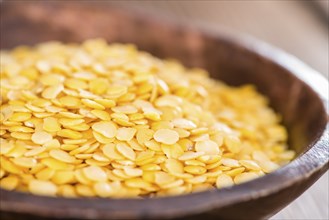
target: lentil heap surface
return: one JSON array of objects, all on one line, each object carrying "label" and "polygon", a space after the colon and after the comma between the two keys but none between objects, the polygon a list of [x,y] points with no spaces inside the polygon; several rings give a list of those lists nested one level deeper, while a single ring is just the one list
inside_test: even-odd
[{"label": "lentil heap surface", "polygon": [[0,183],[2,188],[9,190],[17,190],[40,195],[72,197],[90,196],[111,197],[147,197],[175,195],[216,188],[226,187],[254,179],[272,171],[289,162],[294,156],[294,152],[286,148],[287,131],[280,123],[280,119],[268,105],[268,101],[250,85],[234,88],[209,78],[205,70],[195,69],[187,69],[177,62],[158,59],[147,53],[138,51],[133,45],[108,44],[101,39],[84,41],[81,45],[52,42],[40,44],[32,48],[22,46],[9,51],[1,51],[1,156]]}]

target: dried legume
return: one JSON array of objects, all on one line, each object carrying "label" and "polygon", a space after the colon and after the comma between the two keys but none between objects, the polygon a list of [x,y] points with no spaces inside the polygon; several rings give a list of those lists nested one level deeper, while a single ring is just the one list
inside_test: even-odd
[{"label": "dried legume", "polygon": [[138,51],[133,45],[109,44],[101,39],[87,41],[79,45],[66,45],[56,42],[42,43],[35,47],[19,47],[9,51],[1,51],[0,72],[1,109],[0,114],[0,158],[0,185],[3,189],[26,191],[38,195],[72,197],[89,197],[93,196],[118,198],[127,197],[148,197],[178,195],[210,189],[228,187],[248,181],[273,171],[292,160],[296,152],[287,149],[287,131],[280,123],[280,118],[268,105],[268,100],[252,86],[231,87],[209,78],[205,71],[200,69],[187,69],[176,61],[160,60],[147,53]]}]

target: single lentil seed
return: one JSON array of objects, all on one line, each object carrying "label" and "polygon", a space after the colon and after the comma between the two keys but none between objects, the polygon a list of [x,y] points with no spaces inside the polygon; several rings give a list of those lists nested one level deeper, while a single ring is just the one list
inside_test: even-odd
[{"label": "single lentil seed", "polygon": [[203,152],[207,155],[218,155],[220,152],[219,147],[218,147],[216,142],[209,140],[205,140],[207,141],[200,141],[196,143],[195,148],[197,152]]},{"label": "single lentil seed", "polygon": [[98,182],[94,184],[93,187],[94,190],[98,196],[106,198],[107,197],[113,196],[115,194],[115,190],[112,185],[106,182]]},{"label": "single lentil seed", "polygon": [[21,112],[19,113],[13,113],[9,119],[9,120],[18,122],[25,121],[31,118],[32,114],[31,116],[31,113],[27,113]]},{"label": "single lentil seed", "polygon": [[192,174],[199,175],[206,173],[207,169],[201,166],[186,166],[184,167],[184,171],[185,171]]},{"label": "single lentil seed", "polygon": [[17,176],[10,176],[3,178],[0,180],[0,184],[1,188],[3,188],[7,190],[13,190],[18,186],[19,182],[19,180]]},{"label": "single lentil seed", "polygon": [[243,173],[239,174],[234,177],[234,183],[237,184],[238,184],[252,180],[258,177],[258,175],[254,173],[250,172],[246,172],[248,173]]},{"label": "single lentil seed", "polygon": [[153,138],[158,142],[166,144],[174,144],[179,140],[179,136],[177,132],[169,129],[160,129],[155,132]]},{"label": "single lentil seed", "polygon": [[75,158],[67,153],[67,152],[64,151],[59,149],[54,149],[49,152],[49,154],[52,158],[53,156],[53,158],[66,163],[73,163],[75,160]]},{"label": "single lentil seed", "polygon": [[60,130],[61,130],[61,128],[60,124],[59,124],[57,119],[53,117],[48,117],[43,119],[43,129],[48,132],[56,132]]},{"label": "single lentil seed", "polygon": [[92,129],[97,132],[108,138],[112,138],[115,137],[116,133],[117,133],[117,129],[113,122],[98,122],[94,124],[93,123]]},{"label": "single lentil seed", "polygon": [[131,160],[135,160],[136,156],[135,152],[127,145],[122,143],[120,143],[116,145],[116,147],[117,151],[123,155],[125,157]]},{"label": "single lentil seed", "polygon": [[93,181],[106,181],[107,177],[106,172],[99,167],[97,166],[90,166],[88,167],[82,169],[82,170],[85,176],[89,179]]},{"label": "single lentil seed", "polygon": [[31,168],[37,165],[37,160],[33,158],[21,157],[17,158],[15,158],[13,159],[13,163],[19,166],[27,168]]},{"label": "single lentil seed", "polygon": [[48,168],[45,168],[36,174],[36,178],[40,180],[48,180],[52,178],[56,171],[53,169],[46,167]]},{"label": "single lentil seed", "polygon": [[248,169],[253,170],[257,170],[255,171],[261,170],[261,167],[257,164],[258,163],[251,160],[239,160],[239,163]]},{"label": "single lentil seed", "polygon": [[30,192],[37,195],[50,196],[55,196],[57,192],[57,186],[53,183],[49,181],[39,180],[31,180],[29,183],[28,188]]},{"label": "single lentil seed", "polygon": [[134,136],[137,130],[134,128],[128,128],[122,127],[117,130],[116,138],[121,141],[130,141]]},{"label": "single lentil seed", "polygon": [[34,133],[31,137],[31,139],[34,143],[39,144],[44,144],[52,140],[52,135],[46,132],[42,131],[38,131]]},{"label": "single lentil seed", "polygon": [[142,176],[143,172],[143,170],[135,168],[125,167],[123,168],[126,175],[133,177]]},{"label": "single lentil seed", "polygon": [[75,139],[79,139],[83,137],[83,135],[79,132],[73,130],[67,129],[63,129],[57,132],[57,134],[58,136],[68,138]]},{"label": "single lentil seed", "polygon": [[240,166],[239,161],[235,160],[236,159],[227,158],[223,158],[222,157],[221,162],[224,166],[233,167],[238,167]]},{"label": "single lentil seed", "polygon": [[234,183],[232,179],[229,175],[224,174],[221,174],[217,177],[216,182],[216,187],[219,188],[228,187],[234,185]]}]

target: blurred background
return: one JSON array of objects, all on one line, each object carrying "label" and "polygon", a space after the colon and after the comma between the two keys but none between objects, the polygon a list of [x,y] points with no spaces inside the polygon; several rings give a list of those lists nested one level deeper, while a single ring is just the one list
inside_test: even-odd
[{"label": "blurred background", "polygon": [[[329,31],[328,27],[329,23],[329,0],[266,0],[262,1],[254,0],[235,0],[231,1],[227,0],[203,1],[185,1],[118,1],[112,2],[112,4],[135,9],[143,12],[152,13],[159,16],[168,17],[200,27],[205,27],[216,31],[228,31],[250,36],[266,42],[278,47],[300,59],[322,74],[328,79],[329,69]],[[274,220],[288,219],[295,220],[299,219],[304,220],[325,220],[329,219],[329,196],[328,192],[329,184],[328,180],[329,174],[328,171],[323,177],[301,196],[287,207],[271,218]]]},{"label": "blurred background", "polygon": [[[91,1],[88,3],[97,4],[103,4],[104,7],[113,5],[118,7],[127,8],[151,14],[162,17],[167,17],[173,20],[177,20],[195,26],[210,29],[214,31],[227,31],[255,38],[273,45],[297,57],[310,66],[328,78],[329,70],[329,31],[328,27],[329,15],[329,0],[215,0],[211,1],[201,0],[186,0],[176,1],[172,0],[162,1],[155,0],[151,1],[127,1],[121,0],[113,1],[97,0]],[[277,220],[289,219],[294,220],[325,220],[329,219],[328,209],[329,205],[329,196],[328,192],[329,184],[328,179],[329,175],[328,171],[323,177],[301,196],[287,207],[271,218]],[[65,26],[61,21],[69,19],[74,22],[74,18],[70,17],[56,20],[56,18],[47,14],[47,19],[52,20],[54,24]],[[23,4],[32,0],[10,0]],[[87,0],[70,0],[77,3],[87,2]],[[1,41],[6,41],[6,34],[4,33]],[[55,2],[54,0],[44,0],[44,2]],[[37,19],[37,12],[31,17]],[[91,30],[80,30],[87,33]],[[68,1],[56,0],[63,3]],[[69,31],[66,36],[71,37]],[[40,26],[40,31],[45,26]],[[52,15],[57,14],[53,10]],[[88,27],[88,17],[86,21]],[[0,0],[1,3],[6,0]],[[11,25],[10,28],[16,28]],[[102,28],[102,26],[94,28]]]},{"label": "blurred background", "polygon": [[168,17],[192,24],[196,26],[206,26],[211,29],[216,30],[227,30],[253,36],[280,48],[296,56],[320,72],[328,78],[328,22],[329,0],[232,0],[218,0],[206,1],[208,0],[154,1],[113,1],[112,4],[127,7],[161,16]]}]

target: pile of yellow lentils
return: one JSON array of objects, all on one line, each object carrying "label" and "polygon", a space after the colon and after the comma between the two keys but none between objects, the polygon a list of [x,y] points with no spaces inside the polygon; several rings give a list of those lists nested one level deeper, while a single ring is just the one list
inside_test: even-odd
[{"label": "pile of yellow lentils", "polygon": [[9,51],[1,51],[1,111],[0,118],[1,152],[0,184],[3,189],[27,192],[39,195],[73,197],[151,197],[177,195],[216,188],[227,187],[254,179],[272,171],[289,162],[294,156],[294,152],[286,149],[287,131],[280,123],[280,118],[268,105],[267,99],[256,91],[253,86],[231,87],[209,78],[208,73],[200,69],[187,69],[177,62],[169,60],[161,60],[145,52],[138,51],[133,45],[107,44],[103,39],[87,40],[81,44],[64,44],[57,42],[49,42],[30,47],[22,46]]}]

